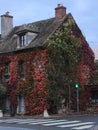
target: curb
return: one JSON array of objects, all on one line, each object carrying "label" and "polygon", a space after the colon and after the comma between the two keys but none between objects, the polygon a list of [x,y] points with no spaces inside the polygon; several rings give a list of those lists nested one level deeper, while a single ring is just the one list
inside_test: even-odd
[{"label": "curb", "polygon": [[0,119],[5,119],[16,118],[23,119],[27,119],[30,118],[28,119],[33,118],[40,119],[41,118],[45,119],[54,118],[58,119],[59,118],[65,118],[70,117],[83,116],[88,116],[93,115],[94,116],[98,115],[98,113],[94,114],[89,113],[88,115],[88,113],[84,114],[78,113],[72,113],[70,114],[59,114],[53,115],[49,115],[49,117],[45,117],[42,115],[31,116],[25,115],[16,115],[12,117],[9,115],[5,115],[2,117],[0,117]]}]

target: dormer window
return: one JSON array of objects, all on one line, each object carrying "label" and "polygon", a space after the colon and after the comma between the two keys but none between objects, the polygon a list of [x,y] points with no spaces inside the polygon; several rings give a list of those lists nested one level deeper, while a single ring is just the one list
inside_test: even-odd
[{"label": "dormer window", "polygon": [[22,47],[26,45],[27,43],[26,38],[26,34],[23,34],[19,36],[20,47]]},{"label": "dormer window", "polygon": [[25,30],[23,31],[22,29],[22,31],[17,33],[17,37],[18,35],[17,40],[17,48],[28,46],[31,41],[35,39],[38,34],[38,32],[33,32]]}]

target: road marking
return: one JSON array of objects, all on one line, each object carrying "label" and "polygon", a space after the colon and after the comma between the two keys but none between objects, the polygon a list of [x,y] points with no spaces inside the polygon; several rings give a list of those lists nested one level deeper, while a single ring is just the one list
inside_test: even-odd
[{"label": "road marking", "polygon": [[73,124],[65,125],[56,126],[59,127],[63,128],[70,127],[78,126],[85,125],[94,124],[94,122],[86,122],[82,123]]},{"label": "road marking", "polygon": [[37,125],[48,126],[46,127],[51,126],[62,128],[65,128],[69,127],[70,129],[77,130],[83,130],[88,129],[95,126],[94,125],[95,122],[84,122],[77,120],[72,120],[58,119],[38,119],[34,118],[36,119],[32,118],[34,119],[4,119],[0,120],[0,123],[10,123],[14,124],[12,123],[21,124],[26,124],[33,125]]},{"label": "road marking", "polygon": [[43,124],[44,126],[48,126],[59,125],[64,124],[77,123],[81,121],[66,121],[62,122],[50,123],[52,124],[48,123],[50,124]]},{"label": "road marking", "polygon": [[[27,124],[28,123],[29,124],[42,122],[46,122],[46,119],[31,119],[33,120],[25,121],[27,120],[23,121],[19,122],[18,120],[17,124]],[[53,119],[48,119],[48,121],[53,121]]]},{"label": "road marking", "polygon": [[[0,120],[0,123],[4,122],[7,123],[11,123],[24,124],[32,122],[37,122],[35,121],[39,122],[42,121],[46,121],[46,119],[22,119],[24,120],[20,119],[8,119],[10,120],[6,119],[8,120]],[[49,119],[49,121],[53,120],[54,119]]]},{"label": "road marking", "polygon": [[86,125],[78,127],[74,127],[71,129],[80,130],[87,129],[93,127],[95,125],[87,125],[85,126]]},{"label": "road marking", "polygon": [[34,122],[28,124],[36,125],[39,124],[51,123],[56,122],[56,123],[62,121],[67,121],[65,120],[50,120],[52,121],[47,120],[46,121],[42,121],[36,122],[32,123]]}]

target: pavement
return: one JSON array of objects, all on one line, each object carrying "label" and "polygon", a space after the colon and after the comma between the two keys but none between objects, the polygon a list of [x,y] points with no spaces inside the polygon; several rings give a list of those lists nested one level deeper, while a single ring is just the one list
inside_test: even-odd
[{"label": "pavement", "polygon": [[44,114],[36,115],[28,116],[30,115],[18,115],[18,114],[12,117],[11,116],[8,114],[4,114],[2,118],[1,116],[0,118],[6,119],[7,118],[13,118],[13,117],[16,118],[24,118],[22,119],[30,118],[28,119],[33,118],[63,118],[67,117],[78,116],[91,115],[98,115],[98,113],[92,113],[94,114],[90,113],[71,113],[67,114],[63,113],[64,114],[57,114],[49,115],[45,116]]}]

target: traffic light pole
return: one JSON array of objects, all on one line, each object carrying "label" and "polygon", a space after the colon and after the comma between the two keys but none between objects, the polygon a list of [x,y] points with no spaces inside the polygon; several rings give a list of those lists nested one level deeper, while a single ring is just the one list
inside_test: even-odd
[{"label": "traffic light pole", "polygon": [[77,87],[76,91],[77,95],[77,114],[79,111],[79,91]]},{"label": "traffic light pole", "polygon": [[69,102],[69,106],[68,104],[69,109],[69,113],[70,113],[71,107],[71,95],[70,84],[69,87],[69,91],[68,89],[69,95],[69,100],[68,98]]}]

